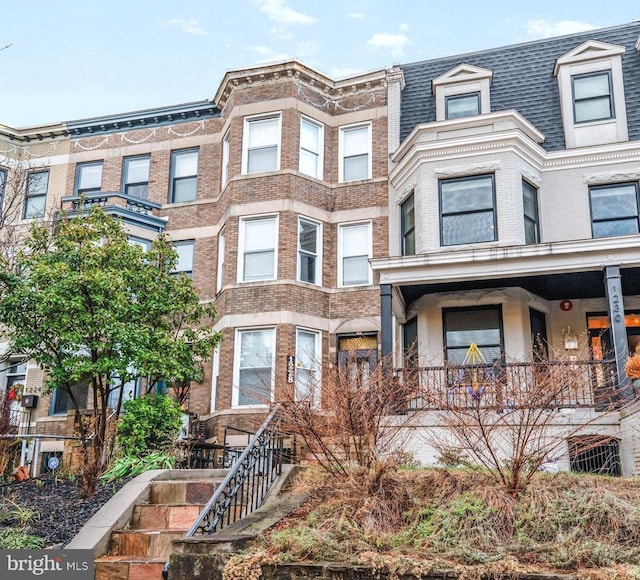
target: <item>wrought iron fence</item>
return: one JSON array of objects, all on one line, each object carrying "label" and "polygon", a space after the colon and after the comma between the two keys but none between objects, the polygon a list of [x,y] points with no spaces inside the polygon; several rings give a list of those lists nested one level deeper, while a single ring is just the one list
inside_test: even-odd
[{"label": "wrought iron fence", "polygon": [[283,437],[279,430],[281,419],[278,413],[279,406],[273,410],[231,467],[227,475],[205,507],[197,520],[185,536],[191,537],[197,534],[211,534],[219,531],[252,512],[261,506],[271,486],[281,471],[283,452]]},{"label": "wrought iron fence", "polygon": [[620,395],[614,361],[589,361],[542,361],[538,363],[501,363],[458,366],[454,365],[401,369],[396,371],[397,380],[413,380],[417,382],[416,397],[409,403],[409,409],[431,409],[453,407],[478,406],[500,408],[526,405],[556,408],[603,408],[615,403]]}]

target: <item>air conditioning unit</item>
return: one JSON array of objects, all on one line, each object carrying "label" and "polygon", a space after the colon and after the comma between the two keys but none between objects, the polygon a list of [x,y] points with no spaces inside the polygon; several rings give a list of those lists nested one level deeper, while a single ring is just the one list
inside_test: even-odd
[{"label": "air conditioning unit", "polygon": [[22,398],[21,402],[21,406],[24,408],[34,408],[37,406],[38,400],[38,396],[36,395],[23,395]]}]

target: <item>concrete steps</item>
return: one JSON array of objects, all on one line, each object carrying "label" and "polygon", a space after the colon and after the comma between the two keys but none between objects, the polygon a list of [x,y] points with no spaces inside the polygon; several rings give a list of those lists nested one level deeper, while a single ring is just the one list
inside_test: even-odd
[{"label": "concrete steps", "polygon": [[138,503],[134,505],[129,523],[124,527],[111,532],[108,554],[95,559],[95,580],[143,580],[160,579],[163,566],[172,553],[172,540],[181,538],[195,521],[206,503],[210,499],[222,478],[206,479],[153,481],[149,483],[148,503]]}]

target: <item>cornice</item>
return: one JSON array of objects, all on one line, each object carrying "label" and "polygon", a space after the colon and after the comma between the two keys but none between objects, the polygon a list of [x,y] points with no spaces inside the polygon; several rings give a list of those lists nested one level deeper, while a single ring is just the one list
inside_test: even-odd
[{"label": "cornice", "polygon": [[72,138],[84,137],[140,129],[148,129],[160,126],[219,117],[220,113],[213,102],[208,100],[194,102],[111,115],[84,119],[66,122],[66,126]]},{"label": "cornice", "polygon": [[69,133],[64,123],[51,123],[49,124],[25,127],[23,128],[15,128],[0,124],[0,136],[7,138],[11,141],[15,141],[21,143],[29,143],[33,141],[42,141],[52,139],[67,137]]},{"label": "cornice", "polygon": [[232,70],[226,73],[214,97],[214,101],[220,110],[224,108],[232,92],[237,89],[263,85],[280,81],[284,79],[293,79],[313,89],[324,96],[334,100],[338,100],[350,95],[369,92],[374,89],[387,87],[387,73],[385,69],[380,69],[355,75],[339,80],[335,80],[296,60],[282,62],[254,67]]}]

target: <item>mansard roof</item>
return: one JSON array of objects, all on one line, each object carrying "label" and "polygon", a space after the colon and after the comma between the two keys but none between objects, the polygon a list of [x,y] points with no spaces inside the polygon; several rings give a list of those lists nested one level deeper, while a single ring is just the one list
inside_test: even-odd
[{"label": "mansard roof", "polygon": [[589,41],[595,46],[599,43],[626,47],[622,58],[629,140],[640,140],[640,22],[633,22],[628,24],[476,52],[401,65],[404,74],[405,84],[401,99],[401,121],[400,132],[401,140],[405,139],[417,124],[436,121],[436,101],[432,89],[432,81],[463,64],[493,71],[491,90],[491,111],[515,109],[545,135],[543,146],[548,150],[564,149],[565,145],[557,78],[554,74],[556,61]]}]

